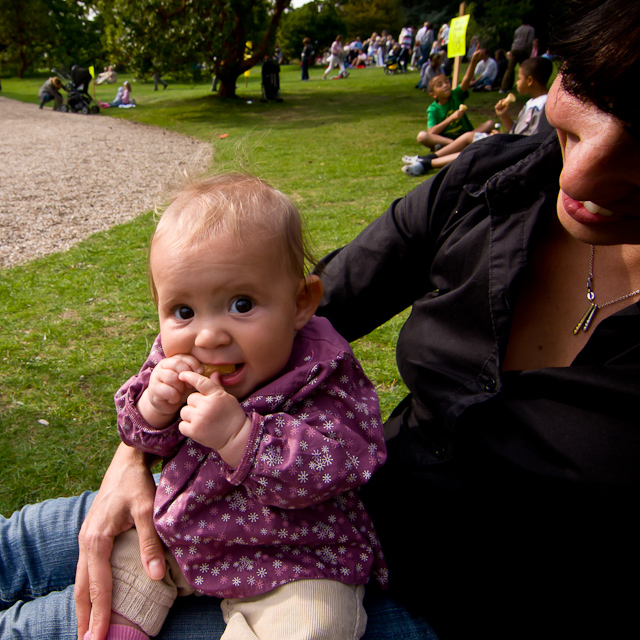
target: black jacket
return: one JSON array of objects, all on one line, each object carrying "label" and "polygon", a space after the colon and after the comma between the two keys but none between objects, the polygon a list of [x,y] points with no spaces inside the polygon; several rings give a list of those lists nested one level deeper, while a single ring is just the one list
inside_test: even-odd
[{"label": "black jacket", "polygon": [[350,341],[364,335],[409,305],[413,311],[401,331],[397,346],[398,368],[411,393],[387,421],[388,463],[365,489],[365,501],[375,520],[389,564],[391,592],[415,607],[446,637],[591,637],[604,628],[608,637],[619,637],[636,608],[639,534],[635,508],[640,486],[640,312],[634,303],[600,323],[571,367],[501,374],[500,363],[508,342],[512,310],[537,235],[556,210],[561,156],[555,133],[549,137],[494,136],[470,146],[457,161],[399,201],[352,242],[323,260],[325,296],[321,310]]}]

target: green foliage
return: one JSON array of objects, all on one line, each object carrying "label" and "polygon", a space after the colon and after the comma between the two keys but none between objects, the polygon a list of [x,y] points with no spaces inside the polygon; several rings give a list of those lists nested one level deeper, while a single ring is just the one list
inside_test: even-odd
[{"label": "green foliage", "polygon": [[345,17],[348,23],[350,39],[360,34],[363,40],[370,36],[374,32],[380,33],[383,29],[397,39],[404,24],[404,12],[399,0],[349,0],[343,7]]},{"label": "green foliage", "polygon": [[477,22],[479,27],[477,32],[482,42],[492,49],[500,46],[509,51],[515,29],[521,25],[523,18],[530,10],[532,6],[532,0],[497,0],[485,1],[481,0],[470,4],[468,10]]},{"label": "green foliage", "polygon": [[302,39],[308,36],[312,42],[317,55],[321,54],[324,48],[329,47],[338,33],[346,35],[347,31],[347,24],[341,12],[334,3],[321,0],[314,0],[297,9],[287,11],[283,17],[278,32],[277,41],[287,59],[299,59],[302,48]]},{"label": "green foliage", "polygon": [[477,0],[468,5],[467,12],[471,14],[479,26],[477,32],[490,49],[501,48],[509,50],[512,42],[515,29],[524,21],[533,26],[543,48],[548,46],[552,29],[557,20],[564,16],[568,4],[567,0]]},{"label": "green foliage", "polygon": [[90,19],[86,6],[81,3],[62,0],[0,0],[0,41],[6,48],[0,54],[4,69],[12,71],[20,77],[34,67],[50,67],[58,66],[69,67],[74,63],[91,64],[96,54],[100,21]]},{"label": "green foliage", "polygon": [[459,2],[456,0],[402,0],[402,5],[404,9],[407,23],[417,26],[421,26],[425,21],[429,21],[436,25],[436,29],[445,22],[449,22],[451,18],[457,16],[459,12]]},{"label": "green foliage", "polygon": [[[234,97],[237,77],[260,61],[273,43],[281,15],[291,0],[277,0],[272,4],[265,0],[135,0],[97,0],[97,7],[105,22],[105,45],[110,57],[126,65],[129,70],[142,78],[155,71],[166,72],[200,68],[204,62],[221,80],[221,95]],[[253,42],[252,55],[245,56],[246,41]]]}]

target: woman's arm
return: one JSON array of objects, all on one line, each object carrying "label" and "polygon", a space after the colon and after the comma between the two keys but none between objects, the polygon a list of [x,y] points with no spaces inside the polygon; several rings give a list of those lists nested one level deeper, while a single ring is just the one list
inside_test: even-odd
[{"label": "woman's arm", "polygon": [[317,314],[328,318],[336,330],[350,342],[362,337],[406,308],[432,288],[429,279],[430,267],[435,248],[431,228],[431,211],[438,192],[439,183],[448,172],[448,168],[409,193],[404,199],[394,201],[387,211],[373,222],[346,246],[327,255],[319,263],[316,270],[323,282],[325,293]]},{"label": "woman's arm", "polygon": [[156,581],[163,578],[165,571],[164,552],[153,523],[153,506],[156,487],[149,469],[151,461],[147,455],[121,444],[118,448],[104,478],[99,492],[80,531],[79,542],[79,557],[76,575],[75,596],[79,640],[83,638],[90,626],[93,640],[103,640],[107,633],[111,612],[112,577],[110,559],[114,538],[120,533],[133,527],[138,530],[142,563],[150,577]]}]

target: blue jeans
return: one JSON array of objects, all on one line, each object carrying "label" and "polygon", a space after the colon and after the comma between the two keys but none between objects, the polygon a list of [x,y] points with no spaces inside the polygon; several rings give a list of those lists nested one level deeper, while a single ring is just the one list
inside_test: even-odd
[{"label": "blue jeans", "polygon": [[[76,640],[77,632],[73,588],[78,552],[77,538],[82,523],[93,501],[95,494],[88,492],[74,498],[51,500],[24,508],[7,519],[0,516],[0,640],[37,639]],[[177,599],[158,638],[162,640],[214,640],[222,635],[225,627],[218,599],[214,598],[191,596]],[[365,600],[369,621],[364,640],[384,640],[398,638],[405,640],[439,640],[425,620],[413,616],[400,605],[383,596],[376,595]]]}]

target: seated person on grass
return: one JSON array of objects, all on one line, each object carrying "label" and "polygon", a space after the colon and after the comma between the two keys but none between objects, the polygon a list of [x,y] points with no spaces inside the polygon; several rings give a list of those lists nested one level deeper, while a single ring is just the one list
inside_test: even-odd
[{"label": "seated person on grass", "polygon": [[427,60],[422,66],[421,71],[421,79],[416,88],[426,91],[431,80],[436,76],[441,75],[445,75],[445,70],[442,64],[442,56],[438,53],[432,53]]},{"label": "seated person on grass", "polygon": [[[454,159],[460,151],[473,142],[487,136],[495,125],[491,119],[474,129],[466,113],[467,106],[462,102],[469,96],[468,89],[474,76],[475,70],[484,53],[484,49],[478,49],[474,53],[462,81],[458,87],[452,90],[450,81],[445,75],[438,75],[432,78],[428,86],[428,91],[435,101],[427,108],[428,130],[419,132],[417,141],[433,150],[437,146],[441,147],[438,152],[424,156],[403,156],[404,166],[402,170],[408,175],[418,176],[423,174],[432,167],[439,168]],[[438,157],[453,155],[447,162],[442,163]],[[431,161],[436,161],[432,166]]]},{"label": "seated person on grass", "polygon": [[[520,66],[516,86],[519,93],[531,96],[520,112],[515,122],[508,113],[509,106],[515,99],[512,94],[498,101],[495,106],[495,111],[509,134],[528,135],[551,132],[553,127],[548,123],[545,113],[545,105],[547,98],[547,85],[553,70],[553,64],[549,59],[540,57],[526,59]],[[433,168],[442,168],[457,158],[459,154],[469,143],[469,136],[474,134],[467,133],[457,139],[449,145],[434,153],[424,156],[403,156],[404,165],[403,170],[407,175],[420,176]]]},{"label": "seated person on grass", "polygon": [[417,141],[433,150],[437,145],[446,146],[462,135],[469,132],[487,133],[493,129],[494,124],[492,120],[488,120],[478,127],[474,128],[465,112],[467,107],[463,104],[469,95],[468,90],[482,51],[475,51],[465,74],[459,86],[454,89],[451,88],[451,81],[445,75],[437,75],[430,81],[427,89],[434,102],[427,108],[428,124],[428,130],[418,132]]},{"label": "seated person on grass", "polygon": [[516,88],[519,94],[531,96],[519,113],[515,123],[508,112],[510,101],[500,100],[495,106],[495,111],[507,132],[512,134],[531,135],[544,132],[549,132],[553,129],[548,122],[545,113],[545,106],[548,92],[547,85],[553,70],[553,63],[548,58],[540,57],[533,57],[522,62],[519,68]]},{"label": "seated person on grass", "polygon": [[485,48],[480,48],[481,53],[480,60],[476,68],[473,80],[471,81],[470,85],[474,91],[479,91],[492,90],[496,78],[498,73],[498,63],[489,54]]}]

